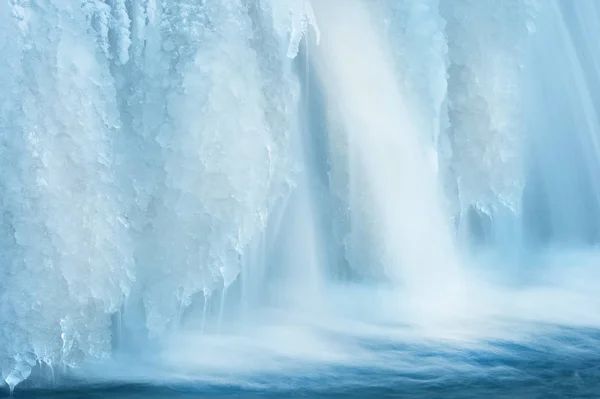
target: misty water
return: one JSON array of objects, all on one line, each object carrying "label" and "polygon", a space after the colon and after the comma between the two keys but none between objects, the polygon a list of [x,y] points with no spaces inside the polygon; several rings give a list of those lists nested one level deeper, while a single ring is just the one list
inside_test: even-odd
[{"label": "misty water", "polygon": [[0,313],[0,396],[59,398],[315,397],[516,398],[598,397],[600,390],[600,41],[600,2],[585,0],[10,0],[0,5]]}]

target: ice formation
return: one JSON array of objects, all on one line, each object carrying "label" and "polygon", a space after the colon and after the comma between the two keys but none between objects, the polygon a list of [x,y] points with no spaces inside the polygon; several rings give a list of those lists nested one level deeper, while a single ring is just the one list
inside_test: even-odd
[{"label": "ice formation", "polygon": [[[253,236],[261,230],[270,202],[285,186],[290,120],[298,88],[287,61],[279,55],[283,40],[272,31],[270,16],[263,14],[259,4],[247,5],[239,1],[201,3],[194,1],[155,5],[155,1],[133,2],[129,9],[124,1],[88,1],[81,3],[46,1],[36,3],[18,2],[2,7],[2,25],[7,62],[3,63],[2,136],[2,217],[1,361],[3,378],[11,387],[26,377],[37,361],[54,366],[76,364],[85,357],[103,358],[111,351],[110,315],[124,310],[125,298],[141,298],[145,309],[145,324],[151,336],[159,335],[198,291],[210,292],[216,284],[230,285],[239,272],[241,254]],[[264,37],[253,34],[260,29]]]},{"label": "ice formation", "polygon": [[[203,326],[216,302],[221,323],[228,295],[247,308],[292,292],[295,303],[310,299],[318,310],[322,280],[342,278],[390,283],[411,294],[415,307],[435,293],[448,302],[463,291],[461,263],[452,222],[461,229],[473,209],[498,226],[507,218],[543,242],[597,242],[600,198],[595,176],[599,170],[597,93],[599,47],[589,39],[599,28],[600,9],[593,0],[400,0],[127,0],[12,0],[0,4],[0,88],[0,371],[10,390],[34,373],[58,375],[86,362],[105,359],[134,341],[158,342],[183,323],[186,313],[199,308]],[[553,45],[566,56],[556,61]],[[563,170],[553,164],[562,158]]]},{"label": "ice formation", "polygon": [[452,144],[453,153],[450,167],[455,174],[458,184],[459,202],[463,213],[466,206],[474,205],[489,212],[500,206],[506,206],[518,212],[520,198],[524,185],[523,155],[525,150],[524,121],[521,111],[523,107],[523,79],[525,46],[533,28],[536,9],[536,2],[516,0],[490,2],[470,1],[447,1],[441,0],[440,10],[445,20],[448,42],[457,44],[448,47],[448,90],[447,101],[449,125],[446,131]]}]

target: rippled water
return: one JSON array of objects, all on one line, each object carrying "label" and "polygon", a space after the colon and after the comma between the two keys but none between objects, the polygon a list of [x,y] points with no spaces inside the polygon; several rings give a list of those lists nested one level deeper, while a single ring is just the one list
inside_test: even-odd
[{"label": "rippled water", "polygon": [[[219,398],[298,397],[321,398],[361,397],[460,398],[598,398],[600,387],[600,329],[576,328],[539,323],[526,325],[508,322],[491,325],[488,333],[498,338],[480,339],[457,332],[446,331],[443,339],[433,336],[429,339],[417,338],[413,331],[397,326],[371,326],[370,332],[356,324],[354,329],[347,331],[301,331],[291,328],[268,327],[253,337],[215,337],[194,342],[184,337],[174,345],[187,348],[186,354],[198,353],[198,360],[174,365],[169,363],[178,359],[177,349],[163,365],[164,369],[149,364],[145,367],[110,366],[110,373],[104,368],[86,370],[87,383],[80,380],[62,381],[56,389],[36,389],[33,382],[16,390],[15,397],[46,398],[182,398],[209,397]],[[282,351],[284,341],[293,343],[288,350]]]}]

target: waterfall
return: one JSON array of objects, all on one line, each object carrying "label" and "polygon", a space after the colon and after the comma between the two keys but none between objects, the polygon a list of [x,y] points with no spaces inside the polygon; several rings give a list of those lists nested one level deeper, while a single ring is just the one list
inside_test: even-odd
[{"label": "waterfall", "polygon": [[530,44],[529,73],[526,109],[528,133],[532,155],[529,167],[529,185],[524,197],[527,205],[525,215],[532,242],[546,246],[575,246],[598,243],[599,189],[596,177],[600,167],[598,148],[599,113],[596,98],[599,73],[598,64],[598,47],[589,39],[600,27],[595,17],[599,16],[600,10],[595,2],[581,2],[576,5],[568,2],[558,2],[544,8],[540,17],[536,35]]},{"label": "waterfall", "polygon": [[[593,267],[600,231],[600,117],[600,47],[594,39],[600,32],[600,6],[593,0],[9,0],[0,7],[0,213],[0,386],[47,386],[81,376],[97,365],[114,365],[125,356],[130,364],[202,361],[202,374],[232,365],[259,367],[268,350],[300,359],[326,357],[339,362],[336,339],[316,340],[316,331],[369,330],[368,323],[410,326],[428,337],[459,327],[474,334],[486,323],[513,317],[550,323],[597,325],[599,303],[588,282],[597,277]],[[246,364],[235,357],[238,346],[256,352],[256,364]],[[189,345],[201,353],[184,360]],[[351,317],[365,324],[348,324]]]},{"label": "waterfall", "polygon": [[[372,251],[377,252],[370,265],[374,270],[379,263],[384,275],[401,284],[413,295],[417,295],[416,303],[423,305],[431,300],[431,307],[451,303],[461,294],[459,261],[453,247],[451,234],[439,200],[435,169],[427,159],[428,153],[436,150],[422,146],[416,126],[411,119],[406,98],[401,94],[393,66],[391,48],[371,18],[369,7],[362,1],[329,2],[316,4],[316,16],[322,23],[322,41],[317,48],[320,79],[327,93],[328,106],[337,108],[338,118],[346,135],[347,165],[333,165],[348,169],[348,206],[351,212],[350,229],[347,239],[350,263],[361,262],[360,252]],[[353,46],[345,45],[349,41]],[[364,234],[368,241],[363,241]]]}]

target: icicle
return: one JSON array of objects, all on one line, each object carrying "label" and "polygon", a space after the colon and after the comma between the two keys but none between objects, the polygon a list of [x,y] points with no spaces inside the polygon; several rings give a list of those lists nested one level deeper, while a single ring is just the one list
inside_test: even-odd
[{"label": "icicle", "polygon": [[316,35],[316,43],[319,44],[321,34],[314,13],[312,6],[309,0],[296,0],[291,4],[290,9],[292,20],[292,24],[291,35],[287,53],[288,58],[294,59],[297,55],[299,50],[299,46],[302,39],[307,34],[309,25],[313,27]]},{"label": "icicle", "polygon": [[129,51],[131,44],[131,35],[130,30],[131,24],[131,20],[128,14],[125,0],[117,0],[113,11],[115,22],[115,26],[117,41],[117,54],[120,64],[126,64],[129,59]]},{"label": "icicle", "polygon": [[204,297],[203,312],[202,316],[201,333],[204,333],[205,329],[205,325],[207,314],[212,292],[209,287],[208,289],[206,286],[203,290]]},{"label": "icicle", "polygon": [[218,325],[217,332],[219,333],[221,332],[223,316],[224,312],[224,307],[226,298],[227,290],[228,286],[224,286],[222,291],[221,298],[219,314],[218,319]]}]

